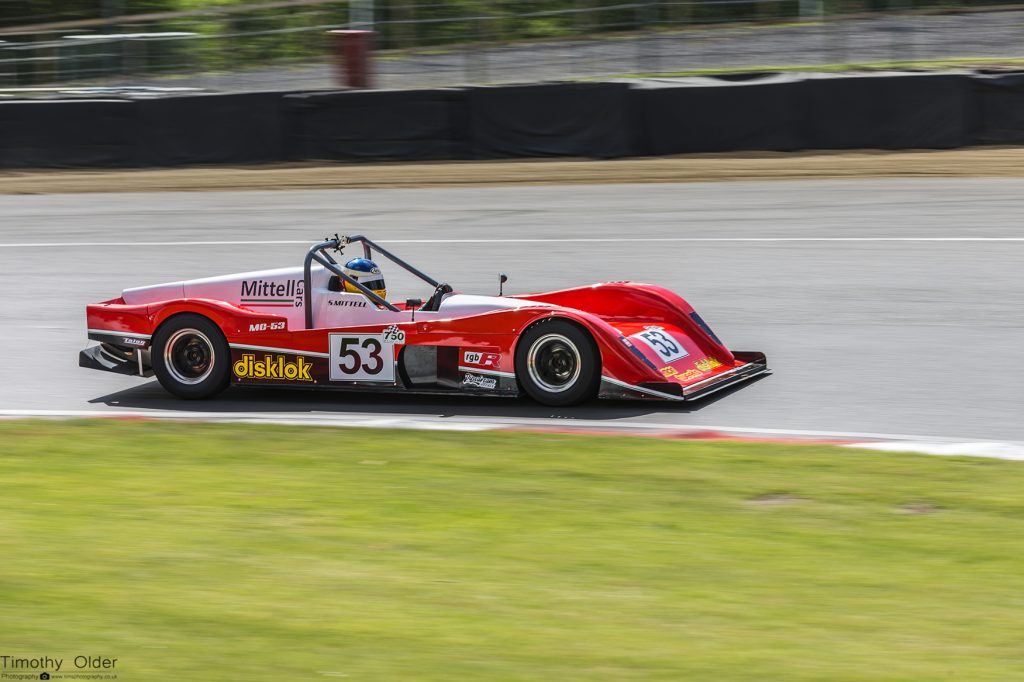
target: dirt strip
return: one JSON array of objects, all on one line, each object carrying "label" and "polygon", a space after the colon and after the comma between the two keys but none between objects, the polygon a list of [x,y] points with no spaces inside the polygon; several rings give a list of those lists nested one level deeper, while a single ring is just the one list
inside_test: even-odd
[{"label": "dirt strip", "polygon": [[691,182],[786,179],[900,177],[1024,177],[1024,147],[976,148],[942,151],[811,153],[747,153],[611,160],[537,160],[413,163],[327,163],[242,167],[200,167],[148,170],[0,172],[0,194],[242,190],[277,190],[390,187],[434,187],[485,185]]}]

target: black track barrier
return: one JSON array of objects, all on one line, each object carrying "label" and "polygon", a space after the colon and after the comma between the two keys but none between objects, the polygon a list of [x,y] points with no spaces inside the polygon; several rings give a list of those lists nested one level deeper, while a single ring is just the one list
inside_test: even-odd
[{"label": "black track barrier", "polygon": [[281,161],[284,157],[284,132],[282,116],[282,93],[247,93],[241,94],[183,96],[137,101],[141,135],[138,158],[141,164],[149,166],[166,166],[200,164],[248,164]]},{"label": "black track barrier", "polygon": [[799,88],[803,85],[793,77],[771,76],[738,82],[705,78],[693,79],[642,81],[633,92],[638,101],[644,139],[644,154],[657,155],[748,150],[789,151],[803,148],[804,143],[798,114]]},{"label": "black track barrier", "polygon": [[405,91],[365,91],[200,95],[154,99],[24,100],[0,102],[0,168],[123,167],[266,163],[287,160],[430,160],[560,156],[597,158],[739,151],[790,151],[820,149],[944,149],[976,144],[1024,144],[1024,73],[996,74],[897,74],[821,76],[762,74],[741,78],[647,80],[634,83],[574,83]]},{"label": "black track barrier", "polygon": [[467,126],[464,91],[451,89],[408,91],[356,91],[295,94],[285,97],[287,112],[287,156],[292,159],[330,159],[437,160],[467,158],[468,148],[465,133]]},{"label": "black track barrier", "polygon": [[1012,73],[1010,74],[979,74],[972,79],[978,102],[978,124],[974,144],[1024,144],[1024,73]]},{"label": "black track barrier", "polygon": [[974,132],[976,104],[970,79],[967,75],[895,75],[816,77],[802,81],[797,112],[804,137],[803,149],[935,149],[952,148],[970,144]]},{"label": "black track barrier", "polygon": [[479,158],[568,156],[600,158],[613,158],[631,155],[638,152],[635,140],[637,127],[629,83],[563,83],[559,84],[471,88],[467,91],[473,156]]},{"label": "black track barrier", "polygon": [[109,167],[125,167],[137,165],[140,137],[135,102],[114,100],[48,100],[44,101],[15,101],[0,103],[0,167],[16,168]]}]

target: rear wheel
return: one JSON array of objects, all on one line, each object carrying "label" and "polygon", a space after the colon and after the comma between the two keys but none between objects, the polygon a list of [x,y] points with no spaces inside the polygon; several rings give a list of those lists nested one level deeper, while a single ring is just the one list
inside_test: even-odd
[{"label": "rear wheel", "polygon": [[552,318],[536,324],[523,333],[518,342],[515,363],[517,379],[524,390],[537,401],[550,406],[565,406],[578,404],[596,396],[600,380],[600,360],[591,337],[578,326],[562,319]]},{"label": "rear wheel", "polygon": [[229,383],[230,350],[221,330],[210,319],[194,314],[182,314],[171,318],[159,328],[153,338],[152,351],[152,363],[155,374],[163,387],[175,396],[186,399],[202,399],[211,397],[222,391]]}]

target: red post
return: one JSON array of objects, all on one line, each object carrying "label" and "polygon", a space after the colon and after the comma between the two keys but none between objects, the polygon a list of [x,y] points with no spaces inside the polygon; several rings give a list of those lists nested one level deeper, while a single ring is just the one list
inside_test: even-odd
[{"label": "red post", "polygon": [[339,85],[354,88],[371,88],[371,55],[373,48],[373,40],[374,32],[367,30],[333,30],[328,32],[333,36],[334,44],[336,78]]}]

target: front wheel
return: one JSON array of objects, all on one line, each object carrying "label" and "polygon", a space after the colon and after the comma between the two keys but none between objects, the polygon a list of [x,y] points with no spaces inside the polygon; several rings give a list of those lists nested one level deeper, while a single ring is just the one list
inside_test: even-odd
[{"label": "front wheel", "polygon": [[210,319],[194,314],[181,314],[173,317],[162,325],[153,337],[152,350],[152,365],[159,382],[167,391],[180,398],[189,399],[206,399],[219,393],[229,384],[230,350],[221,330]]},{"label": "front wheel", "polygon": [[550,318],[529,328],[520,338],[517,345],[515,361],[517,379],[526,393],[539,402],[551,406],[566,406],[578,404],[596,396],[600,381],[600,359],[591,337],[578,326],[562,319]]}]

